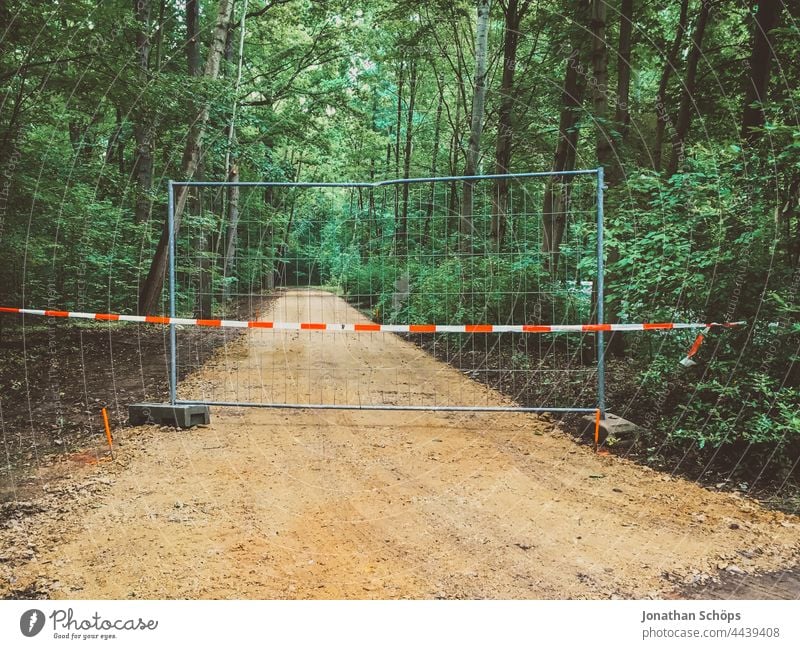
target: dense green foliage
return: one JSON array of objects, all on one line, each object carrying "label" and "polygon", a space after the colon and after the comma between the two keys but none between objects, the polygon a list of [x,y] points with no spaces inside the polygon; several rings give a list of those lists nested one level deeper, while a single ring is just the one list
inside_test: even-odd
[{"label": "dense green foliage", "polygon": [[[166,208],[166,178],[182,178],[184,146],[201,104],[209,108],[197,178],[225,180],[234,160],[240,180],[333,181],[462,174],[468,149],[473,92],[475,3],[462,0],[371,2],[280,0],[249,2],[240,86],[236,82],[242,0],[235,2],[224,58],[217,78],[187,74],[186,2],[148,0],[146,16],[136,16],[131,2],[16,0],[0,5],[0,70],[2,105],[0,112],[0,304],[17,306],[132,312],[162,230]],[[769,3],[688,1],[686,28],[677,44],[680,3],[633,3],[629,89],[620,86],[628,59],[620,35],[622,2],[605,2],[604,50],[583,46],[598,26],[570,2],[493,2],[490,18],[486,106],[479,172],[549,170],[568,134],[558,129],[572,113],[576,142],[568,168],[607,167],[607,307],[618,322],[747,320],[747,328],[713,335],[690,371],[675,365],[691,341],[688,335],[630,336],[612,350],[611,409],[637,419],[655,433],[648,447],[655,458],[667,445],[746,452],[789,467],[796,463],[800,429],[800,122],[800,37],[798,6],[781,6],[768,34],[767,78],[760,122],[743,123],[755,73],[759,13]],[[589,321],[592,299],[579,285],[594,274],[590,225],[577,220],[566,234],[561,276],[544,268],[540,222],[544,184],[532,190],[525,224],[509,216],[508,233],[495,253],[489,192],[476,197],[472,256],[456,254],[464,241],[457,221],[459,186],[441,186],[431,200],[453,217],[427,223],[428,185],[411,191],[407,230],[398,244],[400,194],[340,195],[337,200],[242,193],[240,240],[243,262],[230,277],[218,266],[227,197],[209,192],[206,201],[190,196],[181,231],[206,235],[182,238],[182,285],[209,281],[218,312],[231,289],[268,290],[277,274],[289,283],[336,285],[373,316],[388,321]],[[199,2],[199,52],[207,57],[218,2]],[[694,37],[702,4],[711,5],[696,70],[690,73]],[[512,6],[521,11],[515,59],[508,61],[506,24]],[[513,295],[542,289],[555,298],[545,304],[521,304]],[[569,65],[576,62],[578,95],[571,106],[564,93]],[[401,277],[410,276],[413,298],[398,304],[392,296]],[[513,132],[509,164],[501,164],[499,134]],[[180,294],[182,311],[198,311],[195,294]],[[143,181],[144,160],[137,140],[150,152],[149,182]],[[591,197],[576,193],[573,208],[591,210]],[[227,130],[236,103],[235,135]]]}]

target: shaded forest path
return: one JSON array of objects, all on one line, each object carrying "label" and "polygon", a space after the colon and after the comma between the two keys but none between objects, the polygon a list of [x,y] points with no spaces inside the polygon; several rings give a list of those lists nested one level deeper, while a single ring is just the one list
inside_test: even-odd
[{"label": "shaded forest path", "polygon": [[[730,494],[717,493],[612,456],[597,456],[543,419],[526,413],[463,413],[215,409],[210,426],[183,432],[147,427],[125,430],[117,464],[96,465],[92,480],[103,487],[79,503],[61,526],[45,535],[51,545],[37,548],[37,561],[24,567],[15,578],[19,588],[37,578],[55,580],[50,597],[102,598],[586,598],[666,596],[723,568],[734,574],[779,569],[795,564],[800,554],[800,520],[761,508],[756,502]],[[234,343],[243,359],[238,371],[283,362],[288,369],[308,366],[309,345],[321,345],[331,374],[357,372],[378,359],[397,368],[390,385],[373,385],[375,389],[435,390],[441,381],[467,400],[502,404],[508,401],[396,336],[303,332],[249,332]],[[271,305],[273,320],[358,322],[364,317],[332,294],[289,291]],[[226,385],[225,363],[219,359],[188,379],[182,391]],[[314,381],[309,390],[344,390]],[[252,381],[270,380],[259,373]]]}]

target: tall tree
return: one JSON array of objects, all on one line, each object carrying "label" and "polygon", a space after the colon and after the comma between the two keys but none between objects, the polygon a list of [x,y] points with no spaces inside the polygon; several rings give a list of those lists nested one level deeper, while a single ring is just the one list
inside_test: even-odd
[{"label": "tall tree", "polygon": [[714,0],[701,0],[701,5],[692,37],[692,41],[687,60],[687,66],[683,86],[670,159],[666,174],[670,176],[676,173],[684,155],[686,140],[691,124],[692,109],[695,102],[696,80],[698,65],[702,55],[702,43]]},{"label": "tall tree", "polygon": [[[498,129],[495,156],[495,174],[509,174],[512,152],[514,115],[513,108],[515,99],[514,82],[521,22],[531,4],[531,0],[500,0],[504,13],[504,44],[502,77],[500,91],[501,100],[498,119]],[[491,232],[494,248],[499,251],[503,246],[507,224],[508,180],[504,178],[496,180],[493,194]]]},{"label": "tall tree", "polygon": [[133,6],[136,29],[137,76],[140,92],[139,101],[133,112],[134,118],[133,128],[135,143],[134,172],[136,186],[135,197],[135,221],[141,223],[149,219],[150,207],[150,194],[152,186],[153,165],[152,144],[152,128],[145,94],[149,80],[150,34],[150,0],[133,0]]},{"label": "tall tree", "polygon": [[[476,174],[479,156],[485,111],[486,81],[487,65],[487,49],[491,0],[477,0],[477,10],[475,44],[475,67],[474,86],[469,143],[464,176],[472,176]],[[463,182],[460,228],[460,236],[459,247],[464,252],[471,250],[471,240],[473,232],[473,190],[475,181],[467,179]]]},{"label": "tall tree", "polygon": [[688,17],[689,0],[681,0],[680,12],[674,38],[671,45],[664,63],[655,100],[656,114],[656,130],[653,149],[653,165],[655,170],[661,171],[663,144],[667,123],[670,119],[670,114],[667,108],[667,91],[670,77],[676,69],[681,46],[686,29]]},{"label": "tall tree", "polygon": [[[166,220],[148,273],[140,292],[138,309],[141,314],[153,313],[158,306],[163,286],[168,255],[168,244],[170,236],[168,224]],[[213,80],[217,78],[232,13],[233,0],[219,0],[217,15],[203,75],[206,79]],[[202,102],[196,119],[188,134],[181,163],[181,177],[187,179],[193,178],[198,166],[200,150],[209,116],[210,102],[206,97]],[[187,187],[180,187],[176,189],[173,231],[178,232],[187,197]]]},{"label": "tall tree", "polygon": [[753,44],[750,58],[749,71],[746,83],[744,104],[741,129],[741,138],[751,143],[755,142],[758,137],[758,128],[764,125],[765,118],[763,108],[769,82],[773,55],[773,45],[771,41],[770,33],[777,24],[782,4],[779,0],[758,0],[756,8]]}]

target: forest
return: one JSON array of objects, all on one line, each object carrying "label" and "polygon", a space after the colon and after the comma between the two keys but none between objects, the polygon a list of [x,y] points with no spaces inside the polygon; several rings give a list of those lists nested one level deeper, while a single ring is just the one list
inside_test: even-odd
[{"label": "forest", "polygon": [[[159,315],[166,313],[167,181],[358,182],[604,168],[606,322],[747,322],[744,327],[711,333],[691,369],[677,364],[693,340],[690,334],[612,336],[609,343],[608,406],[648,431],[631,452],[651,465],[700,475],[711,466],[735,480],[780,485],[797,470],[800,448],[800,5],[779,0],[459,0],[347,2],[343,0],[11,0],[0,4],[0,177],[0,306]],[[590,322],[596,316],[592,280],[596,191],[590,179],[564,174],[525,184],[506,179],[412,184],[317,194],[296,189],[177,188],[175,196],[180,279],[179,312],[192,317],[222,317],[243,284],[266,292],[281,284],[334,286],[371,317],[384,322]],[[0,314],[0,336],[14,336],[18,318]],[[544,306],[519,303],[519,294],[550,296]],[[397,281],[408,284],[409,302],[396,305]],[[530,363],[523,348],[511,361]]]}]

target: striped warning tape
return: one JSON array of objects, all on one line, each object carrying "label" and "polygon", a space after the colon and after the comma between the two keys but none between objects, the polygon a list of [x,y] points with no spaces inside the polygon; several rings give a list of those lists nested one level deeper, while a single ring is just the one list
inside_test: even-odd
[{"label": "striped warning tape", "polygon": [[697,335],[691,347],[684,358],[679,361],[681,365],[688,368],[697,364],[692,357],[697,354],[706,337],[711,332],[711,326],[707,326]]},{"label": "striped warning tape", "polygon": [[249,328],[298,331],[368,332],[417,333],[539,333],[629,331],[685,329],[700,329],[709,330],[713,327],[732,327],[744,325],[744,322],[713,323],[651,323],[554,325],[532,324],[504,325],[480,324],[449,325],[423,324],[336,323],[248,321],[217,319],[201,319],[75,312],[0,307],[0,312],[18,314],[53,317],[76,318],[106,321],[115,321],[209,327]]}]

